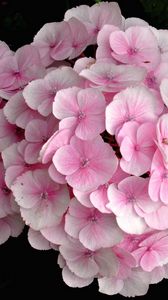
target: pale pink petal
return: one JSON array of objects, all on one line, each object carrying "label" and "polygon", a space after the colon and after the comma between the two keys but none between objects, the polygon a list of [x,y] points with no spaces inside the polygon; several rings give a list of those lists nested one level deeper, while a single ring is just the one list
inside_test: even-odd
[{"label": "pale pink petal", "polygon": [[80,288],[90,285],[92,283],[93,279],[92,277],[90,278],[85,278],[87,279],[81,278],[78,276],[77,276],[72,272],[70,270],[66,265],[63,269],[62,274],[63,279],[66,284],[71,287],[76,288]]},{"label": "pale pink petal", "polygon": [[39,250],[47,250],[51,249],[50,243],[45,239],[39,231],[36,231],[30,228],[28,232],[28,240],[31,246],[36,249]]},{"label": "pale pink petal", "polygon": [[77,171],[80,167],[80,159],[79,155],[75,149],[68,145],[67,145],[58,149],[54,156],[53,157],[53,162],[57,169],[60,173],[66,175],[70,175]]},{"label": "pale pink petal", "polygon": [[109,277],[102,277],[104,278],[99,278],[98,280],[99,288],[99,292],[100,292],[107,295],[114,295],[120,292],[122,289],[124,285],[124,284],[123,280],[119,279],[115,277],[107,278]]},{"label": "pale pink petal", "polygon": [[149,214],[146,214],[145,219],[145,220],[148,225],[149,226],[154,229],[161,230],[168,229],[168,220],[167,216],[168,212],[168,207],[166,206],[162,206],[155,212],[153,212]]},{"label": "pale pink petal", "polygon": [[145,253],[142,257],[140,261],[140,265],[142,266],[143,270],[149,272],[151,271],[160,264],[160,261],[159,256],[157,252],[153,250],[152,250],[145,252]]}]

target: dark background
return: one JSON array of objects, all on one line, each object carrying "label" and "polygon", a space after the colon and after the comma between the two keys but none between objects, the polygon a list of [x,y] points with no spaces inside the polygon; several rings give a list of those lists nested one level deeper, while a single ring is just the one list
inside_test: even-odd
[{"label": "dark background", "polygon": [[[97,283],[95,283],[88,287],[81,289],[73,289],[66,286],[63,282],[61,276],[61,271],[57,265],[57,253],[54,251],[37,251],[30,246],[27,240],[27,227],[18,239],[11,238],[4,244],[0,246],[0,299],[5,300],[9,297],[16,299],[27,299],[28,297],[40,299],[40,297],[57,299],[67,297],[77,299],[81,297],[95,297],[99,300],[107,299],[108,296],[98,293]],[[62,20],[65,11],[69,8],[82,4],[94,5],[94,1],[88,0],[71,1],[65,0],[59,1],[43,0],[21,0],[0,0],[0,40],[3,40],[14,50],[23,45],[31,42],[36,32],[47,22],[58,21]],[[132,0],[117,1],[121,8],[122,14],[126,17],[134,16],[135,17],[141,17],[157,28],[168,28],[168,0],[142,0],[140,1]],[[153,297],[162,295],[162,299],[165,299],[168,294],[168,281],[165,280],[158,284],[150,286],[149,293],[142,299],[153,299]],[[113,296],[114,300],[124,299],[121,295]]]}]

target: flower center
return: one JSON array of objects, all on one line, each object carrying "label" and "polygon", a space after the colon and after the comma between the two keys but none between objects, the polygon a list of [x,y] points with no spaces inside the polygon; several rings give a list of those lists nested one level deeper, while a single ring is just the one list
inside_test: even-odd
[{"label": "flower center", "polygon": [[135,48],[129,48],[127,52],[128,52],[129,55],[133,55],[137,54],[138,50],[138,49],[134,47]]},{"label": "flower center", "polygon": [[48,193],[47,192],[43,192],[40,194],[40,198],[43,200],[47,200],[48,198]]},{"label": "flower center", "polygon": [[168,138],[163,138],[162,141],[163,144],[168,145]]},{"label": "flower center", "polygon": [[130,202],[134,202],[135,200],[135,198],[133,194],[128,194],[127,197],[127,201]]},{"label": "flower center", "polygon": [[163,179],[168,179],[168,172],[166,172],[162,174],[162,179],[165,180]]},{"label": "flower center", "polygon": [[13,74],[13,76],[18,77],[16,78],[20,77],[20,72],[18,71],[14,71]]},{"label": "flower center", "polygon": [[86,114],[84,113],[85,112],[79,111],[78,115],[78,119],[79,121],[85,118],[86,116]]},{"label": "flower center", "polygon": [[94,252],[89,250],[85,252],[84,255],[89,258],[91,258],[93,256]]},{"label": "flower center", "polygon": [[89,163],[89,159],[85,158],[84,157],[81,161],[81,165],[80,163],[81,168],[85,168]]},{"label": "flower center", "polygon": [[4,195],[8,195],[12,192],[11,191],[7,186],[3,186],[1,189]]},{"label": "flower center", "polygon": [[135,145],[134,147],[135,151],[139,151],[140,149],[140,145]]},{"label": "flower center", "polygon": [[153,77],[152,75],[148,77],[147,76],[146,80],[148,87],[151,88],[155,87],[156,83],[156,78],[153,74]]}]

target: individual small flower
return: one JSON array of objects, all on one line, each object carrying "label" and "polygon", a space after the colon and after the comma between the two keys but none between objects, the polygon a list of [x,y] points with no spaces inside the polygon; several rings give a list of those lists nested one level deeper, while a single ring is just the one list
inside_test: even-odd
[{"label": "individual small flower", "polygon": [[113,101],[107,106],[106,111],[106,129],[111,135],[117,134],[124,124],[125,123],[131,121],[135,121],[141,124],[145,122],[149,122],[157,120],[158,103],[155,97],[148,89],[144,87],[139,86],[137,87],[132,87],[128,88],[114,96]]},{"label": "individual small flower", "polygon": [[168,169],[165,167],[162,156],[159,150],[159,148],[154,154],[151,166],[151,173],[149,181],[149,185],[148,189],[149,195],[153,201],[160,201],[164,204],[168,204]]},{"label": "individual small flower", "polygon": [[128,173],[137,176],[143,175],[145,173],[150,170],[152,160],[154,153],[156,149],[155,140],[155,124],[151,123],[144,123],[140,125],[137,122],[131,121],[126,123],[125,123],[119,133],[118,138],[122,140],[120,146],[120,150],[122,157],[120,161],[120,165],[123,170]]},{"label": "individual small flower", "polygon": [[81,86],[82,84],[82,80],[79,76],[74,70],[69,67],[63,67],[51,71],[42,79],[37,79],[29,83],[25,88],[23,92],[23,95],[28,106],[33,110],[37,110],[41,115],[45,117],[52,113],[52,106],[55,96],[58,91],[59,90],[70,87],[75,86]]},{"label": "individual small flower", "polygon": [[109,202],[106,206],[116,215],[116,219],[119,226],[122,230],[130,234],[141,234],[145,232],[147,228],[146,224],[143,217],[144,213],[149,213],[154,211],[157,209],[157,205],[155,206],[153,202],[149,197],[148,192],[148,179],[143,178],[134,176],[130,176],[122,180],[118,185],[114,184],[111,184],[108,189],[108,194]]},{"label": "individual small flower", "polygon": [[23,89],[28,82],[34,79],[44,77],[45,71],[42,65],[38,51],[34,46],[29,45],[25,45],[17,50],[15,54],[4,58],[0,60],[0,94],[3,98],[8,99],[14,94],[18,91]]},{"label": "individual small flower", "polygon": [[69,202],[69,194],[66,186],[60,185],[52,181],[48,174],[47,170],[43,169],[37,169],[33,171],[27,171],[22,175],[18,177],[16,181],[11,188],[13,192],[16,201],[20,207],[21,214],[27,225],[29,225],[32,229],[36,230],[40,230],[46,227],[50,227],[58,224],[67,209]]},{"label": "individual small flower", "polygon": [[[108,188],[111,183],[118,183],[123,179],[129,176],[128,175],[128,174],[123,171],[118,164],[118,168],[116,164],[117,169],[113,172],[115,172],[112,176],[110,180],[103,185],[101,185],[94,191],[89,194],[89,197],[91,204],[101,212],[104,213],[111,213],[111,210],[107,208],[107,204],[109,203],[108,195],[107,194]],[[79,201],[81,200],[77,197],[77,198]]]},{"label": "individual small flower", "polygon": [[63,60],[69,57],[69,56],[71,52],[71,46],[72,36],[70,28],[67,22],[63,21],[61,22],[54,22],[45,24],[37,33],[34,38],[33,44],[38,50],[39,51],[41,60],[44,66],[48,66],[49,65],[55,60]]},{"label": "individual small flower", "polygon": [[82,52],[83,51],[84,51],[88,44],[89,38],[90,37],[84,24],[76,18],[72,17],[67,22],[70,28],[72,37],[71,46],[71,50],[69,55],[69,59],[72,59],[79,56]]},{"label": "individual small flower", "polygon": [[107,62],[116,64],[116,60],[112,57],[111,48],[109,41],[110,34],[114,31],[118,31],[121,29],[113,25],[109,25],[105,24],[99,32],[97,38],[97,42],[98,46],[96,52],[96,56],[97,62]]},{"label": "individual small flower", "polygon": [[35,111],[30,108],[26,103],[24,98],[22,94],[22,92],[18,92],[10,98],[10,99],[6,104],[3,110],[4,114],[7,119],[9,123],[14,124],[19,127],[23,129],[25,129],[26,125],[31,121],[34,119],[37,119],[39,116],[39,114]]},{"label": "individual small flower", "polygon": [[69,239],[68,243],[61,245],[59,249],[61,254],[65,260],[68,267],[75,275],[80,277],[81,278],[93,278],[98,276],[108,276],[106,277],[112,276],[117,273],[118,267],[118,260],[115,254],[114,253],[112,248],[108,248],[100,249],[96,251],[92,251],[84,247],[78,240],[74,239]]},{"label": "individual small flower", "polygon": [[104,143],[101,137],[98,137],[91,141],[83,141],[74,136],[70,139],[70,144],[62,147],[58,149],[53,158],[53,162],[58,171],[62,174],[66,175],[66,179],[69,185],[78,190],[85,192],[95,189],[100,185],[106,183],[111,177],[114,168],[116,168],[116,161],[117,159],[114,153],[108,144]]},{"label": "individual small flower", "polygon": [[94,87],[99,87],[101,91],[108,92],[118,92],[130,86],[138,85],[138,83],[142,82],[145,77],[146,72],[144,68],[136,67],[137,66],[123,65],[117,65],[110,63],[101,62],[97,62],[97,63],[91,65],[90,68],[85,69],[81,71],[80,75],[89,80],[90,81],[89,86]]},{"label": "individual small flower", "polygon": [[144,81],[145,84],[149,89],[153,89],[159,91],[159,89],[160,85],[163,80],[168,77],[168,63],[164,62],[161,62],[156,68],[148,72]]},{"label": "individual small flower", "polygon": [[136,259],[137,263],[141,266],[144,271],[148,272],[152,271],[155,267],[162,266],[162,265],[167,263],[168,240],[168,232],[166,231],[162,231],[164,232],[155,233],[143,240],[138,246],[137,250],[134,250],[132,253]]},{"label": "individual small flower", "polygon": [[18,237],[21,233],[24,227],[24,223],[20,215],[21,214],[15,213],[14,214],[10,214],[3,218],[0,218],[0,244],[2,244],[7,241],[10,236],[14,237]]},{"label": "individual small flower", "polygon": [[99,287],[99,291],[105,294],[109,295],[113,295],[117,293],[121,294],[122,296],[129,297],[141,296],[146,294],[148,290],[150,282],[150,275],[148,272],[144,272],[142,269],[138,268],[133,268],[130,273],[126,279],[122,280],[116,277],[110,277],[112,278],[106,277],[100,278],[98,279]]},{"label": "individual small flower", "polygon": [[162,114],[158,120],[156,127],[157,143],[158,147],[162,154],[163,158],[163,160],[166,166],[168,163],[168,114]]},{"label": "individual small flower", "polygon": [[68,234],[74,238],[78,239],[85,247],[93,251],[102,248],[111,247],[121,241],[122,237],[122,233],[118,227],[115,220],[114,215],[110,214],[103,214],[93,207],[92,208],[88,208],[82,205],[74,198],[71,202],[69,208],[68,212],[65,218],[65,230]]},{"label": "individual small flower", "polygon": [[3,162],[0,162],[0,218],[3,218],[15,212],[19,212],[17,210],[17,206],[14,201],[14,198],[12,192],[6,185],[4,178],[5,172],[3,164]]},{"label": "individual small flower", "polygon": [[8,147],[2,152],[2,156],[3,162],[5,169],[5,182],[8,188],[11,188],[11,185],[16,181],[17,177],[26,172],[37,168],[42,168],[43,166],[39,164],[41,163],[35,164],[29,164],[25,162],[24,156],[26,147],[29,143],[24,140],[20,141],[22,142],[14,143]]},{"label": "individual small flower", "polygon": [[89,43],[91,44],[95,44],[96,42],[96,38],[98,33],[105,24],[111,24],[120,27],[122,23],[122,18],[120,9],[117,3],[113,2],[109,3],[107,2],[103,2],[101,3],[97,3],[93,5],[90,7],[86,5],[81,5],[75,8],[70,9],[66,11],[64,19],[67,21],[68,20],[73,17],[80,20],[86,27],[87,30],[90,38]]},{"label": "individual small flower", "polygon": [[40,154],[40,158],[43,164],[45,164],[51,161],[53,156],[57,150],[61,147],[65,145],[68,145],[72,136],[72,134],[70,129],[61,129],[63,130],[59,130],[54,133],[43,146],[41,149]]},{"label": "individual small flower", "polygon": [[13,124],[10,124],[7,120],[4,114],[3,109],[0,109],[0,151],[2,151],[12,144],[13,143],[17,142],[23,139],[24,138],[24,134],[23,130],[19,127]]},{"label": "individual small flower", "polygon": [[24,154],[26,163],[31,164],[37,163],[40,161],[38,161],[40,150],[43,145],[51,136],[58,128],[58,123],[56,119],[51,115],[51,116],[44,120],[40,119],[35,119],[28,123],[25,129],[25,138],[28,143],[25,149],[25,153]]},{"label": "individual small flower", "polygon": [[73,128],[77,137],[83,140],[89,140],[93,139],[100,133],[104,131],[105,127],[105,104],[106,106],[105,100],[103,94],[99,91],[95,89],[90,88],[82,89],[75,87],[67,89],[64,89],[58,92],[55,98],[53,105],[53,113],[55,117],[61,120],[64,128]]},{"label": "individual small flower", "polygon": [[112,52],[111,53],[114,58],[121,63],[132,64],[140,66],[144,66],[146,69],[151,70],[159,64],[160,60],[160,54],[156,37],[155,36],[150,28],[146,26],[133,26],[128,28],[125,32],[121,31],[115,31],[110,34],[109,40]]}]

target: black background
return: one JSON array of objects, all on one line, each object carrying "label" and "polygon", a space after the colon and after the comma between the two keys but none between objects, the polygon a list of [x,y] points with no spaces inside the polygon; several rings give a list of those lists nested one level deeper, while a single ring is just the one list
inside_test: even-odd
[{"label": "black background", "polygon": [[[18,239],[11,238],[4,244],[0,246],[0,299],[5,300],[10,297],[18,299],[27,299],[28,297],[40,299],[40,297],[45,298],[59,299],[63,297],[68,297],[76,299],[83,297],[94,297],[97,299],[107,299],[108,296],[98,293],[98,288],[96,282],[90,286],[82,289],[73,289],[68,287],[63,283],[60,270],[57,264],[57,252],[53,251],[39,251],[31,248],[27,240],[27,229],[26,227]],[[10,1],[0,0],[0,39],[8,43],[13,50],[23,45],[31,42],[36,32],[47,22],[58,21],[62,20],[64,13],[68,7],[73,7],[82,4],[94,4],[94,1],[82,0],[84,1],[64,1],[53,1],[49,0],[45,1],[31,0],[23,1],[12,0]],[[150,22],[153,26],[157,26],[154,18],[150,14],[145,12],[144,8],[140,2],[135,0],[125,0],[121,1],[117,1],[121,7],[122,13],[125,17],[133,16],[142,18]],[[148,294],[142,297],[144,299],[152,299],[161,295],[162,299],[167,298],[168,292],[168,282],[165,280],[156,285],[151,285]],[[112,299],[124,299],[122,296],[116,295]]]}]

